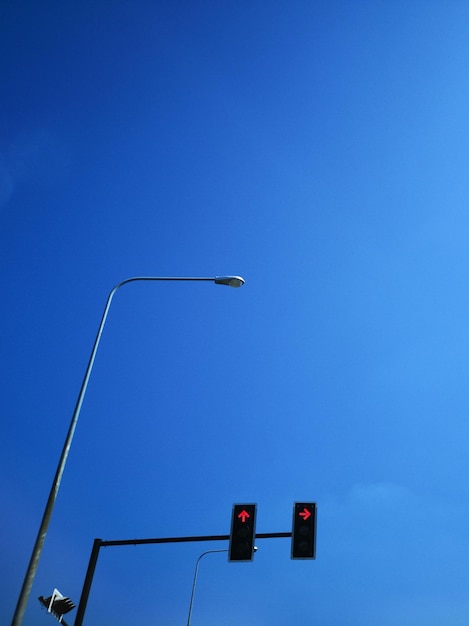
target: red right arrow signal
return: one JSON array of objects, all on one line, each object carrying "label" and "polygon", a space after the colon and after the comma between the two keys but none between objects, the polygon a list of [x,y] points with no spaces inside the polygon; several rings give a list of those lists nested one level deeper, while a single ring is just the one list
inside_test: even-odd
[{"label": "red right arrow signal", "polygon": [[238,515],[239,520],[240,518],[242,523],[245,523],[246,519],[247,519],[251,516],[250,515],[244,508]]},{"label": "red right arrow signal", "polygon": [[291,548],[291,559],[315,559],[316,555],[316,525],[317,507],[315,502],[295,502],[293,509],[292,537]]},{"label": "red right arrow signal", "polygon": [[299,512],[299,516],[301,516],[305,522],[311,515],[311,512],[305,507],[304,507],[303,511]]}]

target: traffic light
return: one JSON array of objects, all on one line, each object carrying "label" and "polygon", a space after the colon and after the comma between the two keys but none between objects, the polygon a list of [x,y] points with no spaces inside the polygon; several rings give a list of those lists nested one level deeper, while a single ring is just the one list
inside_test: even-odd
[{"label": "traffic light", "polygon": [[39,601],[63,626],[67,626],[67,624],[63,619],[63,615],[71,611],[76,605],[67,597],[65,597],[55,588],[52,595],[46,598],[39,596]]},{"label": "traffic light", "polygon": [[315,559],[316,545],[316,503],[294,503],[293,512],[291,555],[291,559]]},{"label": "traffic light", "polygon": [[228,561],[249,561],[253,560],[256,514],[256,504],[235,504],[233,506]]}]

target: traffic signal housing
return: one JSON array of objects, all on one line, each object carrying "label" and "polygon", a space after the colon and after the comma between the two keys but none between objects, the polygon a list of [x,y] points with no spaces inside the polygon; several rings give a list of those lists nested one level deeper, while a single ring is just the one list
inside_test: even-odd
[{"label": "traffic signal housing", "polygon": [[255,527],[256,517],[256,504],[233,504],[228,561],[252,561],[254,552]]},{"label": "traffic signal housing", "polygon": [[315,503],[295,502],[293,509],[292,538],[291,547],[291,559],[315,559],[316,553],[316,524],[317,508]]},{"label": "traffic signal housing", "polygon": [[67,623],[63,620],[63,615],[71,611],[76,606],[69,598],[64,596],[56,589],[54,589],[53,594],[45,599],[42,595],[38,598],[40,602],[63,626],[67,626]]}]

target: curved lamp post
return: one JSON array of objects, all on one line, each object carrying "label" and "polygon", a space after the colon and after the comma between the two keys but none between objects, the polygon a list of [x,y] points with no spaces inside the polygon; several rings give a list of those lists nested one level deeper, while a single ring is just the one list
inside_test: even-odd
[{"label": "curved lamp post", "polygon": [[100,341],[104,327],[114,294],[119,288],[128,283],[138,281],[202,281],[234,287],[241,287],[244,283],[244,279],[238,276],[218,276],[214,277],[135,277],[124,280],[116,285],[109,294],[95,340],[68,431],[42,519],[22,587],[11,626],[21,626],[36,572],[56,499],[78,419]]},{"label": "curved lamp post", "polygon": [[[207,554],[225,552],[229,552],[229,549],[214,549],[216,550],[211,550],[203,552],[197,559],[194,574],[190,603],[187,624],[187,626],[191,626],[191,618],[195,591],[197,580],[199,565],[202,558]],[[256,551],[259,549],[255,546],[253,549]]]}]

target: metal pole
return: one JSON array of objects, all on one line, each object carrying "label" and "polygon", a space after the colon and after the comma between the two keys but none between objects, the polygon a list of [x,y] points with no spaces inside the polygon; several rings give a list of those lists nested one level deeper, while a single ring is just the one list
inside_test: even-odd
[{"label": "metal pole", "polygon": [[74,626],[82,626],[84,615],[86,608],[97,562],[100,548],[102,544],[101,539],[97,538],[94,541],[89,563],[80,599],[74,624]]},{"label": "metal pole", "polygon": [[193,603],[196,585],[199,565],[202,558],[204,556],[211,553],[224,552],[228,552],[228,549],[220,549],[216,550],[210,550],[203,553],[199,556],[197,560],[195,569],[191,595],[190,602],[188,617],[187,626],[190,626]]},{"label": "metal pole", "polygon": [[138,281],[209,281],[234,287],[238,287],[245,283],[241,277],[233,276],[224,277],[132,277],[117,284],[109,294],[90,357],[67,434],[41,522],[16,607],[11,626],[21,626],[39,562],[63,474],[83,401],[108,313],[115,292],[122,286],[128,283]]},{"label": "metal pole", "polygon": [[[95,539],[94,542],[84,583],[75,621],[73,626],[82,626],[87,603],[89,596],[97,562],[99,553],[100,547],[157,544],[190,542],[213,541],[226,541],[230,539],[230,535],[207,535],[205,536],[191,536],[136,539],[110,540]],[[276,533],[259,533],[255,535],[255,539],[276,538],[291,538],[292,532],[278,532]],[[197,562],[191,598],[191,604],[189,612],[189,621],[191,613],[198,565]],[[218,550],[211,550],[203,553],[199,558],[208,552],[228,552],[228,549],[220,549]]]}]

